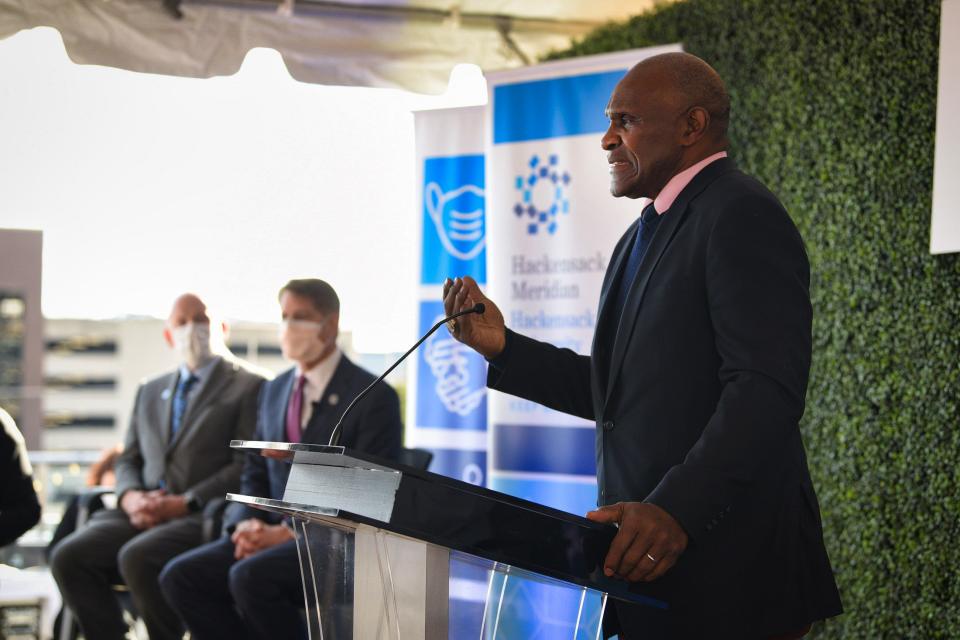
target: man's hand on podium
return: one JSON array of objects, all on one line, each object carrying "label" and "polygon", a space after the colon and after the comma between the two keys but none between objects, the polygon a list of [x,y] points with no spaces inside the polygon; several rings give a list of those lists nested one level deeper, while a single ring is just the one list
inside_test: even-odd
[{"label": "man's hand on podium", "polygon": [[674,564],[687,547],[688,537],[681,525],[667,512],[654,504],[635,502],[621,502],[588,512],[585,517],[596,522],[618,524],[619,530],[611,544],[604,562],[605,575],[634,582],[641,581],[650,582],[664,575]]},{"label": "man's hand on podium", "polygon": [[270,525],[256,518],[252,518],[239,522],[230,538],[235,545],[235,558],[240,560],[253,555],[265,549],[278,545],[295,538],[293,531],[282,524]]},{"label": "man's hand on podium", "polygon": [[446,279],[443,286],[443,299],[445,314],[448,316],[473,307],[476,303],[483,303],[485,307],[483,314],[469,314],[448,322],[448,328],[455,339],[470,347],[488,359],[494,358],[503,351],[505,344],[505,323],[501,312],[493,302],[486,298],[473,278],[467,276],[463,278]]}]

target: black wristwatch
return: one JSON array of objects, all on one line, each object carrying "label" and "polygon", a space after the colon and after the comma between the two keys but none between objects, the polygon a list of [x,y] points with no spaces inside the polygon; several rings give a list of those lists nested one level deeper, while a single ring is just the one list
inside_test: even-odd
[{"label": "black wristwatch", "polygon": [[190,513],[195,513],[201,510],[202,506],[199,500],[196,496],[191,496],[186,503],[187,508]]}]

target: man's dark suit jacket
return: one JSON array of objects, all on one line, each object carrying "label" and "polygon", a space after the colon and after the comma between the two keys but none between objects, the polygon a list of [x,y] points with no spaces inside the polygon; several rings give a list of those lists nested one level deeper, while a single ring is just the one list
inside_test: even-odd
[{"label": "man's dark suit jacket", "polygon": [[[342,428],[340,445],[388,459],[396,459],[400,453],[402,433],[399,399],[395,391],[388,384],[381,382],[351,411]],[[342,355],[319,403],[314,404],[312,415],[302,435],[302,443],[327,444],[334,427],[353,398],[377,378]],[[296,368],[291,368],[263,385],[259,399],[255,440],[261,441],[286,442],[286,411],[296,377]],[[276,499],[282,498],[290,467],[289,463],[250,454],[243,468],[240,494]],[[273,523],[281,521],[280,516],[235,503],[230,505],[223,525],[229,530],[242,520],[255,517]]]},{"label": "man's dark suit jacket", "polygon": [[[669,602],[669,638],[762,638],[803,628],[808,623],[841,613],[841,605],[822,537],[821,519],[798,427],[803,412],[811,355],[811,315],[808,262],[800,235],[779,201],[760,183],[739,171],[728,158],[707,165],[685,188],[664,216],[641,264],[619,319],[610,317],[616,289],[638,222],[628,229],[615,248],[602,286],[596,331],[590,358],[510,332],[507,351],[494,361],[488,376],[489,386],[596,422],[596,454],[600,505],[639,500],[656,504],[675,517],[689,535],[689,546],[669,573],[653,583],[636,583],[635,588]],[[628,638],[643,637],[645,611],[617,605],[617,615]]]}]

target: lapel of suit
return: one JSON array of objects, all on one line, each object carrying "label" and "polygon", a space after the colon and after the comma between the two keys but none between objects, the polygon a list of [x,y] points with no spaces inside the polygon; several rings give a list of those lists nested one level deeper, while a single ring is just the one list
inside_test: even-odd
[{"label": "lapel of suit", "polygon": [[620,281],[620,273],[623,268],[627,255],[632,244],[629,240],[636,235],[639,222],[639,216],[622,236],[614,252],[611,265],[606,274],[600,294],[597,317],[591,353],[591,366],[593,370],[592,381],[594,398],[605,397],[606,391],[606,384],[610,363],[610,353],[606,353],[605,357],[601,358],[596,357],[602,352],[603,345],[607,344],[609,340],[608,336],[609,324],[608,318],[610,311],[609,307],[612,287]]},{"label": "lapel of suit", "polygon": [[350,368],[349,361],[345,354],[341,354],[341,358],[320,400],[314,408],[311,418],[303,435],[303,442],[308,443],[326,445],[335,425],[347,403],[353,399],[350,393]]},{"label": "lapel of suit", "polygon": [[161,401],[161,426],[163,438],[162,442],[170,443],[172,424],[172,411],[173,399],[179,378],[179,372],[175,371],[174,373],[170,374],[168,383],[161,393],[160,399]]},{"label": "lapel of suit", "polygon": [[648,284],[663,254],[681,225],[688,212],[690,202],[711,183],[722,174],[735,168],[733,161],[728,158],[723,158],[710,164],[698,173],[678,196],[664,216],[641,262],[630,290],[624,303],[624,308],[615,333],[615,337],[610,359],[610,369],[603,407],[609,402],[611,394],[622,368],[626,350],[636,325],[636,320]]},{"label": "lapel of suit", "polygon": [[626,257],[632,245],[628,240],[634,238],[636,235],[639,224],[639,217],[630,226],[623,236],[617,251],[613,258],[613,262],[607,280],[602,288],[599,303],[598,311],[597,326],[601,327],[604,320],[609,312],[608,305],[610,298],[610,294],[614,284],[618,282],[621,269],[623,268]]},{"label": "lapel of suit", "polygon": [[185,437],[185,433],[193,428],[193,417],[199,415],[205,406],[218,397],[223,388],[231,382],[235,374],[233,364],[222,358],[211,368],[210,378],[201,388],[198,395],[189,402],[182,418],[180,428],[173,440],[169,442],[168,449],[173,449]]},{"label": "lapel of suit", "polygon": [[290,369],[274,382],[278,385],[278,394],[275,398],[275,404],[270,407],[269,413],[273,418],[273,433],[264,434],[267,440],[279,442],[288,442],[286,427],[287,411],[297,378],[297,369],[295,367]]}]

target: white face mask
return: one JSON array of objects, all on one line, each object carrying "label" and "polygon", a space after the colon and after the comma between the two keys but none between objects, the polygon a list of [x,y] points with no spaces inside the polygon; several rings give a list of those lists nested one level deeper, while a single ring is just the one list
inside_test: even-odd
[{"label": "white face mask", "polygon": [[208,324],[199,324],[191,322],[171,329],[172,338],[174,345],[174,349],[190,369],[196,369],[209,361],[213,355],[211,345],[210,328]]},{"label": "white face mask", "polygon": [[283,354],[285,358],[303,364],[312,363],[320,357],[328,343],[320,335],[325,323],[291,319],[282,322],[279,335]]}]

